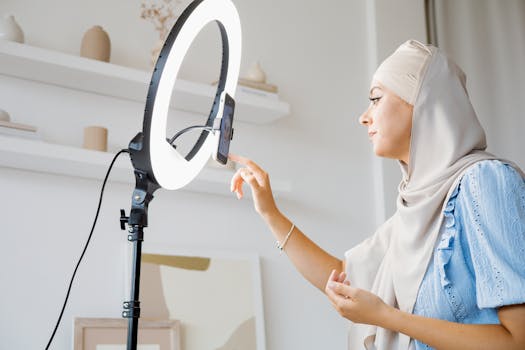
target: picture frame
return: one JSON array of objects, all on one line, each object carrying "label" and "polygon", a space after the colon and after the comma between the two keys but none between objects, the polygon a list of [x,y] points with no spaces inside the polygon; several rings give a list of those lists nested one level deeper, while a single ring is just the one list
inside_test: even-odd
[{"label": "picture frame", "polygon": [[[127,343],[128,320],[121,318],[84,318],[80,317],[74,319],[74,350],[125,350]],[[140,319],[137,346],[137,350],[181,350],[180,327],[180,322],[177,320],[156,320]]]},{"label": "picture frame", "polygon": [[[145,242],[142,248],[141,281],[140,285],[141,305],[141,315],[153,318],[175,318],[180,321],[182,348],[186,350],[198,350],[206,348],[221,350],[228,350],[241,348],[245,350],[266,350],[261,276],[259,256],[255,253],[243,253],[227,251],[188,249],[152,242]],[[130,289],[130,272],[132,264],[132,250],[128,245],[126,256],[125,292],[128,296]]]}]

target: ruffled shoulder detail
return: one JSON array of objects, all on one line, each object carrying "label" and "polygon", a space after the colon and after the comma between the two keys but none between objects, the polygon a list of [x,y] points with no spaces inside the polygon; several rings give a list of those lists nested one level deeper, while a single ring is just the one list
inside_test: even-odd
[{"label": "ruffled shoulder detail", "polygon": [[440,279],[442,287],[446,287],[451,283],[447,273],[448,265],[452,256],[454,247],[454,243],[457,230],[456,225],[456,220],[454,214],[457,198],[459,191],[459,183],[452,193],[443,211],[444,217],[444,231],[441,236],[436,248],[436,252],[437,266],[439,270]]}]

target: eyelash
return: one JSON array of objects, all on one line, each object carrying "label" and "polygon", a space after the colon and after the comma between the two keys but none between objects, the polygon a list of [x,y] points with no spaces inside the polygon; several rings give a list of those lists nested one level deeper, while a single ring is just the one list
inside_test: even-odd
[{"label": "eyelash", "polygon": [[374,98],[370,98],[368,99],[372,102],[371,103],[375,105],[378,100],[380,100],[381,97],[376,97]]}]

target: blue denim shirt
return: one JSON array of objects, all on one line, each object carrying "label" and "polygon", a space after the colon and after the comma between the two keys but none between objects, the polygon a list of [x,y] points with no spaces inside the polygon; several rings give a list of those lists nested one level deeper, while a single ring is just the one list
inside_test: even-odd
[{"label": "blue denim shirt", "polygon": [[[444,222],[431,260],[419,290],[413,313],[418,315],[460,323],[477,324],[500,324],[496,308],[506,305],[525,303],[525,181],[515,169],[497,160],[491,160],[478,162],[466,172],[451,196],[444,210]],[[415,350],[432,349],[427,345],[415,340]]]}]

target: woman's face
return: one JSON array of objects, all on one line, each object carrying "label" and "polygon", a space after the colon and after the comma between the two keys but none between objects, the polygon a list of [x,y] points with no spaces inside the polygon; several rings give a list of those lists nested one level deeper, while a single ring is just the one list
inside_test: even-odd
[{"label": "woman's face", "polygon": [[410,149],[410,141],[412,122],[413,106],[405,101],[376,81],[373,81],[369,96],[370,104],[368,108],[359,118],[360,124],[367,126],[369,137],[373,145],[375,154],[382,157],[398,159],[408,164]]}]

